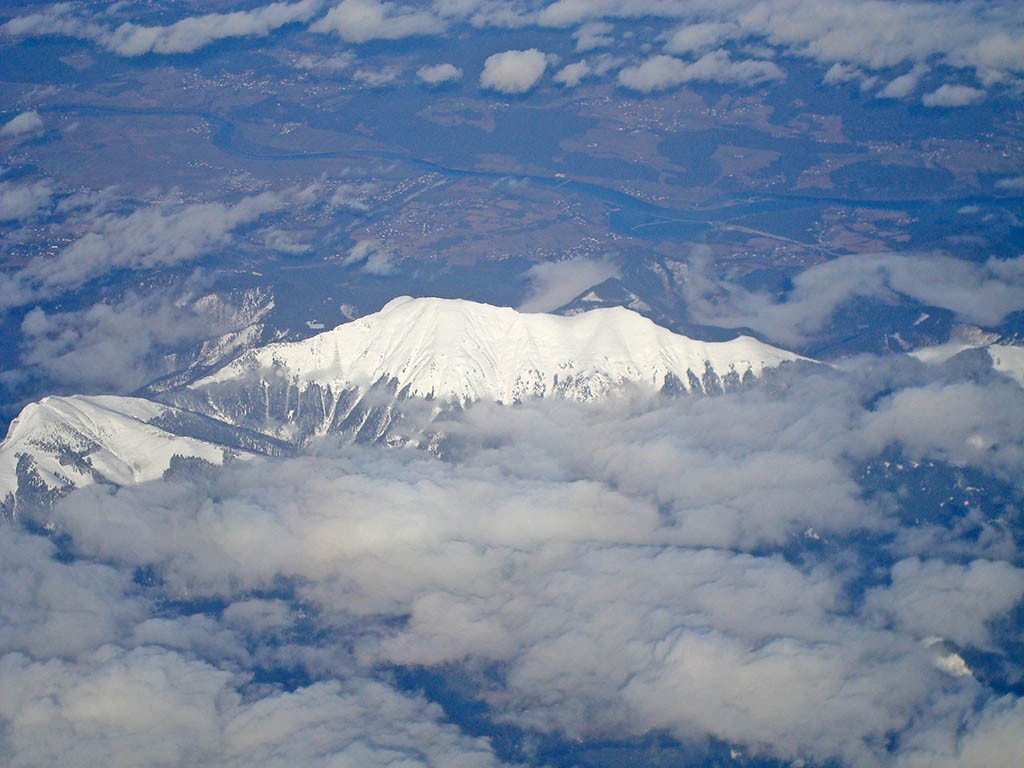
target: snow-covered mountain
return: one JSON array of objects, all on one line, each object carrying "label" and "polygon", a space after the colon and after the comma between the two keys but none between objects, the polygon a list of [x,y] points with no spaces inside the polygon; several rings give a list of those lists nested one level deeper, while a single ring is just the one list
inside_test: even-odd
[{"label": "snow-covered mountain", "polygon": [[[461,300],[399,297],[379,311],[300,342],[275,344],[246,352],[211,375],[153,395],[163,401],[111,396],[51,397],[25,407],[0,446],[0,503],[8,516],[33,499],[52,500],[69,489],[99,481],[123,485],[157,478],[167,471],[176,456],[220,464],[228,452],[279,453],[321,434],[338,433],[365,442],[424,442],[432,415],[482,400],[510,404],[537,397],[557,397],[590,402],[618,391],[716,393],[740,388],[763,376],[766,370],[804,358],[745,336],[719,343],[697,341],[674,333],[622,307],[597,309],[569,316],[532,314]],[[403,416],[418,405],[426,415],[402,433]]]},{"label": "snow-covered mountain", "polygon": [[226,458],[279,452],[279,446],[271,440],[148,399],[117,396],[48,397],[26,406],[10,426],[6,440],[0,445],[0,516],[15,517],[21,508],[45,506],[73,488],[100,482],[125,486],[158,478],[168,470],[175,459],[197,459],[213,464],[222,464]]},{"label": "snow-covered mountain", "polygon": [[192,384],[193,389],[207,388],[260,370],[290,377],[299,388],[314,382],[342,389],[352,386],[367,387],[382,381],[392,381],[409,396],[467,403],[483,399],[510,404],[531,397],[558,395],[577,400],[594,400],[628,383],[659,390],[674,375],[687,390],[706,391],[714,386],[704,380],[710,372],[720,379],[759,376],[767,368],[800,358],[796,355],[744,336],[727,342],[701,342],[673,333],[632,311],[619,307],[593,310],[570,316],[534,314],[462,300],[402,297],[392,300],[382,310],[301,342],[271,345],[242,355],[223,369]]},{"label": "snow-covered mountain", "polygon": [[998,333],[987,332],[975,326],[958,326],[953,330],[948,341],[943,343],[919,348],[910,352],[911,356],[925,363],[932,364],[942,364],[955,358],[960,359],[966,354],[972,355],[980,363],[986,366],[990,364],[993,369],[1013,379],[1024,387],[1024,346],[999,341],[1000,337]]},{"label": "snow-covered mountain", "polygon": [[[508,404],[536,397],[561,397],[577,401],[592,401],[631,386],[651,393],[660,391],[711,393],[739,388],[764,374],[764,370],[803,358],[745,336],[726,342],[702,342],[676,334],[622,307],[599,309],[568,316],[533,314],[462,300],[400,297],[391,301],[382,310],[300,342],[276,344],[247,352],[225,367],[169,395],[168,401],[232,423],[268,431],[282,438],[355,430],[376,440],[393,420],[392,401],[419,398],[459,407],[482,399]],[[368,393],[391,393],[369,399]]]}]

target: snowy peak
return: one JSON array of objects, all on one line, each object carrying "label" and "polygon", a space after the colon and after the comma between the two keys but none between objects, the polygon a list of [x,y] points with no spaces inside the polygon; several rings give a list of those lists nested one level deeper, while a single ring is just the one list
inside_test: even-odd
[{"label": "snowy peak", "polygon": [[[27,406],[12,424],[7,438],[0,446],[0,516],[16,516],[23,510],[45,508],[71,489],[98,482],[128,485],[158,478],[170,469],[196,466],[195,459],[217,465],[232,455],[285,453],[319,435],[338,434],[358,442],[431,445],[437,436],[428,425],[446,405],[486,400],[507,403],[552,396],[581,401],[596,400],[619,390],[712,392],[733,389],[798,356],[744,336],[724,343],[702,342],[672,333],[631,310],[619,307],[595,309],[570,316],[532,314],[461,300],[399,297],[377,312],[303,341],[250,350],[209,377],[161,393],[162,402],[119,396],[49,397]],[[429,409],[417,408],[409,399],[435,400]]]},{"label": "snowy peak", "polygon": [[30,494],[52,500],[68,490],[98,482],[126,485],[159,478],[170,466],[175,456],[200,459],[215,464],[223,463],[225,447],[181,432],[195,431],[196,421],[205,419],[146,399],[115,396],[71,396],[67,397],[49,397],[25,407],[11,425],[7,437],[0,446],[0,508],[8,516],[16,515],[20,497]]},{"label": "snowy peak", "polygon": [[620,307],[597,309],[570,316],[530,314],[468,301],[403,297],[392,300],[382,310],[300,342],[273,345],[247,353],[223,369],[191,385],[198,390],[272,370],[293,382],[301,390],[312,384],[340,389],[363,388],[390,381],[405,395],[465,403],[483,399],[511,404],[529,398],[555,395],[577,400],[594,400],[628,384],[655,391],[668,387],[704,391],[712,389],[711,379],[720,382],[759,376],[767,369],[801,357],[745,336],[726,342],[703,342],[670,332],[631,310]]}]

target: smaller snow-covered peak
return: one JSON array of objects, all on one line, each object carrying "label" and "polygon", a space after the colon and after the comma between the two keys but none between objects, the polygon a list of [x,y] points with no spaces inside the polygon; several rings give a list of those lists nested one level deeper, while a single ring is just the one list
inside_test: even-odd
[{"label": "smaller snow-covered peak", "polygon": [[43,489],[59,491],[91,484],[99,479],[121,485],[156,479],[166,471],[175,455],[198,458],[220,464],[225,454],[221,447],[201,440],[172,433],[156,425],[160,419],[176,413],[176,409],[144,399],[118,396],[76,396],[48,397],[26,406],[10,426],[7,437],[0,445],[0,501],[19,489],[19,464],[28,461],[36,483]]},{"label": "smaller snow-covered peak", "polygon": [[246,354],[219,371],[193,384],[197,389],[240,378],[253,371],[273,369],[295,381],[300,389],[312,383],[340,388],[365,387],[389,380],[408,395],[466,402],[485,399],[509,403],[530,397],[557,395],[579,400],[594,399],[628,383],[656,391],[674,379],[684,389],[701,388],[709,372],[718,378],[760,376],[765,369],[800,357],[745,336],[726,342],[703,342],[676,334],[623,307],[597,309],[568,316],[529,313],[458,299],[415,298],[401,295],[377,312],[300,342],[272,345]]}]

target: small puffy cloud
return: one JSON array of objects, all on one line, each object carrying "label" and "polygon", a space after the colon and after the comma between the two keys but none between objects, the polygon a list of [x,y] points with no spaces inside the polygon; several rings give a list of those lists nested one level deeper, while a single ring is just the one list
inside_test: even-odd
[{"label": "small puffy cloud", "polygon": [[314,72],[333,74],[341,72],[349,68],[354,64],[356,57],[353,53],[345,51],[328,57],[317,54],[309,54],[298,57],[293,63],[296,68]]},{"label": "small puffy cloud", "polygon": [[461,80],[463,73],[461,69],[450,63],[441,63],[434,65],[426,65],[419,68],[416,73],[419,80],[429,85],[438,85]]},{"label": "small puffy cloud", "polygon": [[613,30],[612,25],[601,21],[594,21],[583,24],[573,33],[573,37],[576,41],[576,50],[582,52],[611,46],[615,41],[610,35]]},{"label": "small puffy cloud", "polygon": [[686,81],[687,64],[680,59],[663,54],[651,57],[639,65],[624,68],[620,72],[618,77],[619,83],[633,90],[644,92],[651,92],[675,87]]},{"label": "small puffy cloud", "polygon": [[588,288],[593,286],[619,274],[618,269],[610,259],[592,260],[579,258],[556,262],[546,262],[535,265],[525,272],[530,285],[528,298],[520,305],[519,310],[527,312],[546,312],[559,308],[573,299]]},{"label": "small puffy cloud", "polygon": [[1013,191],[1020,191],[1024,190],[1024,176],[1018,176],[1016,177],[1010,177],[997,180],[994,185],[998,189]]},{"label": "small puffy cloud", "polygon": [[837,62],[828,69],[822,79],[823,83],[831,85],[853,82],[859,83],[861,90],[865,90],[873,86],[877,81],[877,77],[868,74],[859,68],[841,62]]},{"label": "small puffy cloud", "polygon": [[567,65],[557,72],[553,77],[554,81],[570,88],[575,87],[585,78],[593,72],[590,66],[585,60]]},{"label": "small puffy cloud", "polygon": [[738,28],[732,23],[704,22],[680,26],[666,37],[665,50],[671,54],[696,54],[719,47],[723,43],[738,34]]},{"label": "small puffy cloud", "polygon": [[842,63],[835,63],[826,72],[822,79],[825,84],[836,84],[849,82],[858,80],[864,76],[864,73],[858,68]]},{"label": "small puffy cloud", "polygon": [[577,62],[571,63],[561,68],[553,77],[554,81],[566,87],[571,88],[578,86],[585,79],[605,76],[609,72],[623,65],[623,58],[607,53],[603,53]]},{"label": "small puffy cloud", "polygon": [[374,69],[363,67],[355,71],[352,76],[352,80],[363,88],[380,88],[391,84],[397,80],[400,75],[400,70],[394,67],[385,67],[381,69]]},{"label": "small puffy cloud", "polygon": [[444,31],[445,23],[431,12],[379,0],[343,0],[309,28],[314,32],[335,33],[348,42],[362,43],[374,40],[396,40],[418,35],[430,35]]},{"label": "small puffy cloud", "polygon": [[351,267],[356,267],[363,273],[381,276],[393,273],[395,268],[391,260],[391,254],[375,240],[359,240],[350,250],[342,264]]},{"label": "small puffy cloud", "polygon": [[263,241],[268,248],[281,253],[293,254],[300,254],[310,251],[310,245],[301,241],[300,236],[296,233],[284,229],[274,228],[268,228],[261,233],[263,237]]},{"label": "small puffy cloud", "polygon": [[958,107],[969,106],[980,102],[987,96],[984,90],[962,85],[944,84],[937,89],[924,95],[922,99],[922,105],[929,107]]},{"label": "small puffy cloud", "polygon": [[567,27],[579,24],[588,20],[595,20],[607,17],[626,14],[615,14],[615,10],[620,7],[625,8],[629,3],[617,3],[604,0],[556,0],[541,11],[537,19],[543,26],[560,27]]},{"label": "small puffy cloud", "polygon": [[725,50],[717,50],[707,54],[688,66],[687,79],[725,83],[757,84],[786,78],[784,71],[774,63],[766,60],[748,59],[733,61]]},{"label": "small puffy cloud", "polygon": [[41,180],[27,184],[18,184],[10,182],[0,182],[0,222],[15,221],[25,218],[44,208],[48,208],[52,204],[53,190],[53,184],[47,180]]},{"label": "small puffy cloud", "polygon": [[653,56],[637,66],[624,68],[619,74],[619,83],[630,89],[646,93],[673,88],[690,81],[706,81],[724,83],[740,83],[749,85],[784,79],[785,73],[773,62],[753,59],[733,61],[726,50],[716,50],[693,62],[689,62],[664,54]]},{"label": "small puffy cloud", "polygon": [[536,14],[529,6],[531,1],[515,0],[433,0],[433,6],[441,16],[466,19],[474,28],[520,29],[536,23]]},{"label": "small puffy cloud", "polygon": [[893,79],[883,88],[878,93],[876,97],[886,99],[903,99],[917,89],[923,77],[928,73],[929,69],[926,65],[917,65],[908,72]]},{"label": "small puffy cloud", "polygon": [[328,204],[334,208],[346,208],[356,211],[369,211],[369,200],[378,189],[378,185],[369,182],[353,183],[340,183],[333,191]]},{"label": "small puffy cloud", "polygon": [[43,130],[44,125],[40,116],[37,111],[32,110],[20,114],[5,123],[0,129],[0,136],[5,137],[15,137],[38,132]]},{"label": "small puffy cloud", "polygon": [[508,94],[523,94],[535,87],[542,77],[547,68],[548,60],[544,53],[536,49],[511,50],[491,55],[485,62],[480,78],[480,86]]}]

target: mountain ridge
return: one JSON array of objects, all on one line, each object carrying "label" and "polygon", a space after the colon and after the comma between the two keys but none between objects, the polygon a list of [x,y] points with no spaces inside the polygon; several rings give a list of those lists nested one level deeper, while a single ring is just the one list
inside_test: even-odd
[{"label": "mountain ridge", "polygon": [[[602,308],[567,316],[528,313],[457,299],[414,298],[402,295],[380,310],[299,342],[273,344],[247,351],[216,371],[147,399],[112,395],[52,397],[28,405],[13,423],[0,449],[0,511],[10,518],[33,499],[46,505],[73,488],[97,482],[124,485],[156,479],[172,468],[176,457],[217,465],[235,456],[285,453],[321,435],[338,434],[354,442],[437,445],[430,422],[446,409],[459,409],[482,399],[510,405],[541,396],[593,403],[621,390],[638,389],[648,394],[714,393],[743,389],[770,369],[807,359],[744,336],[725,342],[701,342],[670,331],[623,307]],[[431,404],[409,423],[404,418],[413,400]]]},{"label": "mountain ridge", "polygon": [[628,382],[655,389],[664,388],[669,373],[681,381],[685,390],[707,389],[693,380],[702,378],[710,367],[719,376],[760,376],[766,368],[805,358],[742,335],[728,342],[702,342],[670,331],[624,307],[602,308],[567,316],[529,313],[458,299],[415,298],[403,296],[391,300],[379,311],[302,341],[274,344],[244,353],[226,366],[188,385],[197,390],[265,368],[287,371],[300,387],[310,383],[366,387],[392,379],[407,396],[458,401],[462,404],[487,399],[502,403],[518,402],[528,397],[556,394],[579,400],[595,399]]}]

